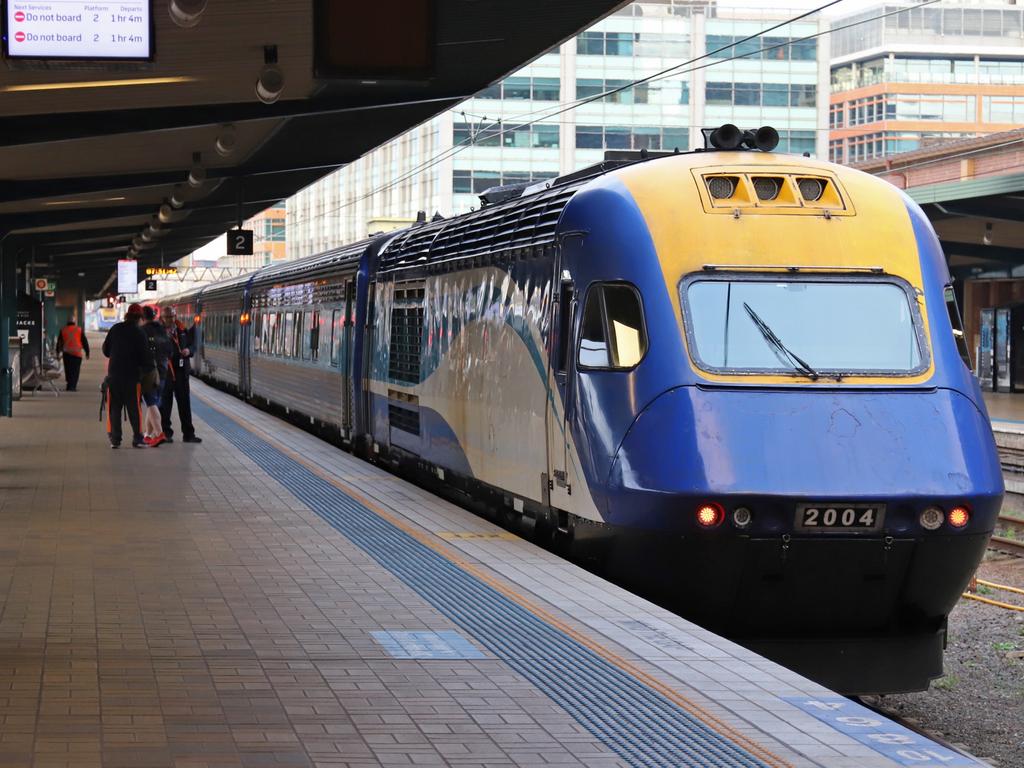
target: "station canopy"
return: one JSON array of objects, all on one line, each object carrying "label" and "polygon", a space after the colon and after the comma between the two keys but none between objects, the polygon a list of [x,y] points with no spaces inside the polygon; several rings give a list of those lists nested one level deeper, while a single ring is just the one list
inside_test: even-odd
[{"label": "station canopy", "polygon": [[[622,0],[403,0],[375,3],[320,0],[128,0],[117,4],[8,1],[4,6],[8,34],[5,65],[0,71],[0,238],[6,235],[5,250],[14,242],[20,263],[30,261],[66,285],[79,284],[92,296],[106,285],[118,260],[137,250],[140,268],[176,261],[251,216],[502,78],[623,4]],[[85,8],[73,22],[45,14],[45,6]],[[129,13],[108,19],[90,18],[100,5]]]}]

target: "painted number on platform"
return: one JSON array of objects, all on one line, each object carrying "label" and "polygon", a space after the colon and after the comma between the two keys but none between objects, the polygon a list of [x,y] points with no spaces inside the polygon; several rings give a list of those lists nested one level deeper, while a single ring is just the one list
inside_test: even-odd
[{"label": "painted number on platform", "polygon": [[982,764],[895,723],[850,700],[840,696],[819,697],[782,697],[785,701],[825,723],[847,736],[867,746],[898,764],[908,766],[947,766],[959,768],[985,768]]}]

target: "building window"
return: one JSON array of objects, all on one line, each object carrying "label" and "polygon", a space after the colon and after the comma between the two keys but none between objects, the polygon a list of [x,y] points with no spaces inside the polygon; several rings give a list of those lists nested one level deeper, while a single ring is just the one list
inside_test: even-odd
[{"label": "building window", "polygon": [[816,84],[799,84],[744,82],[709,81],[706,85],[706,103],[742,106],[773,106],[814,107],[816,100]]},{"label": "building window", "polygon": [[558,173],[550,172],[520,172],[506,171],[506,172],[479,170],[453,170],[453,192],[457,194],[480,194],[494,187],[526,182],[536,182],[556,177]]},{"label": "building window", "polygon": [[581,125],[576,127],[576,145],[578,149],[661,150],[687,150],[689,138],[687,127],[640,127],[591,126]]},{"label": "building window", "polygon": [[795,154],[801,154],[805,153],[812,154],[816,153],[816,138],[815,131],[811,130],[804,131],[796,130],[780,130],[779,151]]},{"label": "building window", "polygon": [[631,81],[618,79],[585,79],[577,79],[576,88],[576,95],[578,99],[592,98],[616,89],[622,89],[608,95],[603,100],[608,103],[633,104],[644,104],[649,103],[650,88],[648,83],[643,83],[630,87]]},{"label": "building window", "polygon": [[540,77],[521,77],[510,77],[477,93],[474,98],[485,99],[503,99],[549,101],[557,101],[560,97],[560,78]]},{"label": "building window", "polygon": [[817,57],[816,40],[796,40],[786,37],[767,37],[744,40],[744,36],[720,35],[708,34],[706,38],[706,48],[711,58],[731,58],[735,57],[756,58],[764,60],[774,60],[815,61]]}]

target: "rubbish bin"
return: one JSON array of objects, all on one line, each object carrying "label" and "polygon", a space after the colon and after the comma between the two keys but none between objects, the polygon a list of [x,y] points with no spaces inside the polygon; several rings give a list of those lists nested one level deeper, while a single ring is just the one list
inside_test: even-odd
[{"label": "rubbish bin", "polygon": [[12,372],[12,399],[17,400],[21,398],[21,356],[22,340],[20,336],[9,337],[9,361],[8,365]]}]

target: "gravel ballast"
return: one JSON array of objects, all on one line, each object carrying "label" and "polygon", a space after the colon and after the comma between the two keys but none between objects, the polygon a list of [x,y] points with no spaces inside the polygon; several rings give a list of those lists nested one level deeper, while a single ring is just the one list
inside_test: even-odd
[{"label": "gravel ballast", "polygon": [[[1003,768],[1024,768],[1024,614],[963,599],[951,614],[943,677],[935,681],[927,692],[879,697],[871,702],[954,744],[961,745],[973,754]],[[1000,557],[987,559],[978,570],[978,578],[1024,589],[1024,558]],[[1022,596],[980,588],[979,593],[992,599],[1024,605]]]}]

